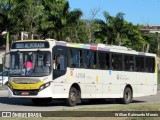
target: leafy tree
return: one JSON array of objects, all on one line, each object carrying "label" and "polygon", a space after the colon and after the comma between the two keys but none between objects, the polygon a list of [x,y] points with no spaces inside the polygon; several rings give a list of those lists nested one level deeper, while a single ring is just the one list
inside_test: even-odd
[{"label": "leafy tree", "polygon": [[[18,39],[19,34],[21,31],[25,31],[29,33],[29,39],[33,33],[35,39],[36,38],[38,39],[51,38],[72,42],[89,43],[105,43],[115,45],[120,45],[132,48],[139,51],[151,52],[159,54],[159,34],[144,34],[140,31],[143,26],[141,25],[134,25],[131,23],[124,20],[124,15],[126,14],[120,12],[115,15],[117,16],[112,16],[106,11],[103,13],[105,20],[95,19],[95,16],[100,9],[95,9],[92,13],[91,18],[86,20],[80,19],[83,14],[81,10],[77,9],[70,11],[69,1],[65,0],[0,0],[0,32],[4,31],[8,31],[13,39]],[[0,44],[4,44],[6,39],[1,36],[2,40],[1,39]]]},{"label": "leafy tree", "polygon": [[156,38],[155,34],[149,34],[151,33],[145,34],[147,33],[142,33],[142,36],[146,42],[146,45],[144,49],[145,49],[145,52],[156,53],[157,53],[157,45],[159,45],[155,43],[157,43],[157,36]]},{"label": "leafy tree", "polygon": [[97,24],[99,25],[99,29],[97,29],[96,33],[95,31],[95,35],[98,41],[99,42],[111,44],[118,45],[126,46],[127,47],[132,48],[139,51],[146,51],[148,46],[148,42],[149,41],[145,40],[144,36],[142,36],[141,31],[140,32],[141,26],[139,25],[133,25],[133,24],[128,22],[124,20],[123,15],[124,17],[124,13],[117,13],[117,15],[115,17],[110,15],[108,12],[104,12],[105,21],[101,20],[95,20],[95,24]]},{"label": "leafy tree", "polygon": [[69,5],[68,1],[64,0],[59,1],[57,0],[45,0],[44,5],[45,3],[45,8],[46,8],[45,10],[47,14],[49,14],[48,18],[47,20],[49,24],[50,22],[50,26],[46,26],[45,33],[47,33],[49,31],[50,34],[49,35],[50,37],[60,40],[65,37],[64,34],[65,31],[62,30],[66,30],[65,27],[69,27],[72,24],[76,23],[82,15],[82,12],[78,9],[72,10],[74,11],[69,11]]},{"label": "leafy tree", "polygon": [[[11,0],[1,0],[0,3],[0,32],[7,31],[9,33],[11,34],[9,35],[13,35],[17,29],[16,29],[18,24],[17,21],[18,16],[17,15],[15,11],[15,9],[17,5],[15,1]],[[5,43],[5,39],[1,39],[4,40],[0,42],[3,44]]]},{"label": "leafy tree", "polygon": [[35,35],[36,33],[39,28],[39,21],[41,20],[42,16],[45,16],[44,11],[44,6],[42,5],[42,1],[40,0],[26,0],[20,1],[22,0],[16,0],[18,5],[17,5],[16,9],[18,17],[19,26],[21,26],[21,31],[27,31],[29,34],[29,39],[31,39],[31,35],[34,33]]},{"label": "leafy tree", "polygon": [[[117,44],[121,42],[120,37],[122,38],[122,37],[124,33],[123,34],[124,19],[123,20],[124,13],[117,13],[116,17],[112,16],[107,12],[105,11],[103,14],[105,18],[105,21],[101,20],[95,20],[95,23],[98,24],[99,24],[99,29],[96,33],[95,31],[95,34],[98,38],[99,35],[102,35],[102,38],[104,38],[103,42],[102,40],[103,43],[106,42],[109,44],[116,44],[116,42],[118,42]],[[108,37],[105,37],[106,36]]]},{"label": "leafy tree", "polygon": [[64,32],[66,37],[67,37],[67,40],[65,40],[71,42],[84,43],[88,43],[88,38],[89,34],[86,26],[86,21],[84,20],[79,20],[75,23],[72,23],[72,24],[66,27],[65,26],[65,30],[63,30],[67,32]]},{"label": "leafy tree", "polygon": [[14,0],[5,0],[0,2],[0,21],[1,29],[10,31],[14,32],[15,35],[20,32],[23,31],[27,31],[29,34],[29,39],[31,39],[31,35],[34,34],[34,36],[37,36],[37,38],[42,38],[49,37],[54,38],[59,40],[63,39],[67,36],[64,36],[65,32],[65,27],[67,27],[74,26],[72,25],[78,23],[79,19],[82,15],[82,12],[78,9],[72,10],[74,11],[69,11],[69,5],[68,1],[64,0]]}]

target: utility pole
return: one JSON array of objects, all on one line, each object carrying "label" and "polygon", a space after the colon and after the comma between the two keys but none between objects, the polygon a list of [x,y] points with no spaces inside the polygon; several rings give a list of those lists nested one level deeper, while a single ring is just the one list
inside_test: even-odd
[{"label": "utility pole", "polygon": [[6,54],[5,52],[6,56],[5,61],[5,65],[8,69],[9,67],[9,54],[6,53],[9,53],[9,32],[7,32],[6,39],[6,52],[5,50]]},{"label": "utility pole", "polygon": [[159,33],[157,32],[155,33],[157,45],[157,56],[160,57],[160,44]]},{"label": "utility pole", "polygon": [[[3,69],[9,68],[9,54],[8,54],[9,53],[9,32],[8,31],[4,31],[2,32],[2,35],[6,35],[6,46],[5,46],[5,54],[3,58],[4,59],[3,61],[4,61],[4,63],[3,62],[4,66],[5,66]],[[7,67],[5,68],[5,67]]]}]

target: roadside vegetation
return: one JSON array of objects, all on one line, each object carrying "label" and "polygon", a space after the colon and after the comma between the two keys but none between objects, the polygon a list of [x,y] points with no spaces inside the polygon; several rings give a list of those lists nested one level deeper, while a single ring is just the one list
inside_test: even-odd
[{"label": "roadside vegetation", "polygon": [[[133,111],[137,112],[135,111],[144,111],[149,112],[156,111],[160,111],[160,103],[155,103],[151,104],[137,104],[121,105],[105,106],[93,108],[86,108],[74,109],[74,108],[69,111],[95,111],[95,115],[96,113],[96,111],[126,111],[128,112]],[[88,120],[92,119],[93,120],[104,120],[108,119],[125,120],[159,120],[159,117],[91,117],[93,116],[89,117],[74,117],[70,116],[72,117],[50,117],[38,118],[40,120],[53,120],[51,119],[58,120],[64,120],[62,119],[69,120],[79,120],[83,119]],[[7,120],[21,120],[23,119],[24,120],[28,118],[6,118],[4,119]],[[30,120],[34,120],[37,118],[29,118]],[[65,110],[64,110],[62,111],[67,111]]]},{"label": "roadside vegetation", "polygon": [[[110,45],[119,45],[128,47],[139,51],[148,52],[159,54],[159,45],[160,41],[158,33],[156,34],[144,33],[140,30],[144,28],[144,26],[139,24],[135,25],[130,22],[125,20],[125,13],[119,12],[115,15],[111,15],[106,11],[101,11],[100,8],[94,8],[91,10],[90,17],[82,19],[83,13],[82,9],[75,9],[71,11],[70,6],[68,0],[0,0],[0,33],[4,31],[9,32],[10,36],[10,43],[19,39],[22,31],[26,31],[28,35],[28,39],[38,39],[53,38],[57,40],[61,40],[70,42],[85,43],[102,43]],[[0,46],[5,46],[5,36],[0,35]],[[97,19],[96,16],[98,14],[103,14],[104,18],[103,19]]]},{"label": "roadside vegetation", "polygon": [[123,105],[119,105],[107,106],[103,107],[89,108],[82,108],[74,110],[74,111],[78,110],[76,111],[160,111],[160,103],[146,104],[141,104],[137,103],[139,104],[133,104]]}]

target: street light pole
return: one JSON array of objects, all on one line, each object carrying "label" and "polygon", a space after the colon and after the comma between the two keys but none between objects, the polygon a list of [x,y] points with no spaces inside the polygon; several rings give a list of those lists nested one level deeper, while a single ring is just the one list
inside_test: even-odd
[{"label": "street light pole", "polygon": [[155,33],[157,45],[157,56],[160,57],[160,44],[159,33],[157,32]]},{"label": "street light pole", "polygon": [[3,63],[4,65],[3,64],[4,68],[2,69],[6,70],[4,69],[9,68],[9,54],[8,56],[9,50],[9,32],[5,31],[4,32],[3,30],[2,35],[6,35],[6,40],[5,53],[4,58],[3,56],[4,61]]},{"label": "street light pole", "polygon": [[6,39],[6,47],[5,52],[6,56],[5,61],[5,65],[8,69],[9,67],[9,55],[7,54],[9,51],[9,32],[7,32]]}]

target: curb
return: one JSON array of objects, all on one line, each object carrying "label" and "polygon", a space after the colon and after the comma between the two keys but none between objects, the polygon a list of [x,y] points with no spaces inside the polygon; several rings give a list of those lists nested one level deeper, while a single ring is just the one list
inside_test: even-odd
[{"label": "curb", "polygon": [[160,84],[158,84],[157,87],[157,91],[159,91],[160,89]]},{"label": "curb", "polygon": [[0,90],[6,90],[7,88],[7,86],[5,84],[4,86],[0,86]]}]

